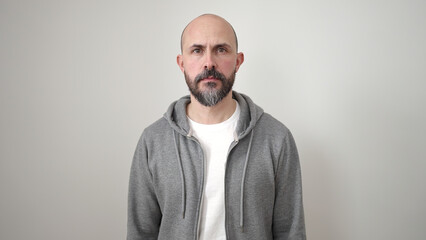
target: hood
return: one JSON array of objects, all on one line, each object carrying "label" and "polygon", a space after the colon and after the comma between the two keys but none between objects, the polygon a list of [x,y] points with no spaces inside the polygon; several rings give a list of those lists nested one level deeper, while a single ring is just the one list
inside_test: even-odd
[{"label": "hood", "polygon": [[[263,109],[255,104],[249,97],[243,94],[233,91],[232,94],[234,99],[239,103],[241,111],[239,120],[238,121],[236,131],[238,139],[242,139],[252,130],[263,113]],[[191,96],[187,95],[172,103],[163,117],[167,120],[172,128],[179,133],[186,136],[190,134],[190,128],[187,117],[186,112],[186,107],[189,102],[190,104],[190,97]]]}]

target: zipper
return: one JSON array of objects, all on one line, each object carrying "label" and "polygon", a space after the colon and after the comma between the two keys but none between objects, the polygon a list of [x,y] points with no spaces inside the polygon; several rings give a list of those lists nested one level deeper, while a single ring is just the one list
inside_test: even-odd
[{"label": "zipper", "polygon": [[200,195],[199,200],[198,209],[197,214],[198,214],[197,218],[196,229],[196,233],[194,237],[195,240],[198,240],[199,238],[199,228],[201,216],[201,209],[203,200],[203,196],[205,180],[205,154],[199,142],[195,137],[191,136],[188,137],[188,138],[197,143],[200,149],[201,149],[202,157],[202,179]]},{"label": "zipper", "polygon": [[228,225],[227,223],[228,219],[227,202],[227,193],[226,195],[227,189],[226,178],[227,174],[229,155],[230,153],[237,144],[238,144],[239,140],[234,140],[231,144],[228,151],[226,159],[225,171],[224,184],[224,195],[225,205],[225,229],[226,239],[228,239]]},{"label": "zipper", "polygon": [[[199,202],[198,209],[199,209],[197,213],[198,215],[197,220],[196,233],[194,239],[197,240],[199,239],[199,228],[201,216],[201,209],[202,205],[205,180],[205,154],[199,142],[195,137],[192,136],[188,137],[188,138],[197,143],[201,150],[202,156],[203,154],[202,160],[203,158],[202,165],[203,165],[202,170],[202,181]],[[225,175],[224,182],[225,210],[225,229],[226,239],[228,239],[228,232],[229,232],[228,227],[227,220],[228,222],[227,211],[227,206],[226,201],[227,197],[226,192],[227,185],[226,184],[227,169],[228,163],[229,154],[233,149],[239,142],[239,140],[234,140],[231,144],[228,150],[227,157],[226,155]]]}]

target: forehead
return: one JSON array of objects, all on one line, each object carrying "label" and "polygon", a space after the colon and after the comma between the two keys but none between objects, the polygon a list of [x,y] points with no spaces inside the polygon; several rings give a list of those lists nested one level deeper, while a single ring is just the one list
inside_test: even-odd
[{"label": "forehead", "polygon": [[236,40],[234,32],[231,26],[228,22],[221,18],[216,16],[202,16],[195,19],[187,25],[182,35],[182,47],[185,48],[192,46],[194,44],[219,44],[226,43],[236,49]]}]

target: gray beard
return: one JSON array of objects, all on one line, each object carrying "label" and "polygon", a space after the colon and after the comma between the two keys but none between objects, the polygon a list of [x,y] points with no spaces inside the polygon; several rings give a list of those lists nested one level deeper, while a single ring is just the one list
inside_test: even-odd
[{"label": "gray beard", "polygon": [[[234,83],[236,72],[234,71],[229,78],[224,77],[224,75],[216,71],[215,70],[210,70],[210,73],[213,71],[213,74],[209,74],[206,72],[206,71],[200,74],[195,77],[195,80],[190,79],[188,75],[184,72],[186,82],[191,93],[195,98],[199,102],[203,105],[209,107],[217,105],[221,100],[227,96],[232,89]],[[199,88],[199,81],[209,76],[209,75],[213,75],[217,79],[221,81],[222,85],[220,89],[215,89],[217,85],[215,82],[211,82],[205,83],[208,89],[202,92]]]}]

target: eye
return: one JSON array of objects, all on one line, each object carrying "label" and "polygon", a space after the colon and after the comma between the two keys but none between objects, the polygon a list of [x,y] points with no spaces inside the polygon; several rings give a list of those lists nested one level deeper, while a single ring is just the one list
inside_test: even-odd
[{"label": "eye", "polygon": [[196,48],[192,50],[192,53],[198,54],[201,53],[201,49],[197,48]]},{"label": "eye", "polygon": [[219,47],[217,51],[220,53],[224,53],[228,51],[223,47]]}]

